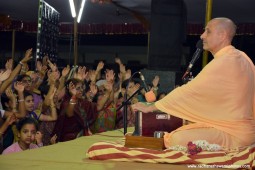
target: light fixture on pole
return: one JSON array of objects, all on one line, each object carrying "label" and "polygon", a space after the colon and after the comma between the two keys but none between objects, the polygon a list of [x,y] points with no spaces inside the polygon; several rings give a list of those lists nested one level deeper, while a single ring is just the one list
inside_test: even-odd
[{"label": "light fixture on pole", "polygon": [[74,0],[69,0],[70,7],[72,16],[74,19],[76,17],[76,13],[75,9]]},{"label": "light fixture on pole", "polygon": [[79,23],[82,15],[85,3],[85,0],[82,0],[81,6],[79,12],[77,20],[78,24]]},{"label": "light fixture on pole", "polygon": [[69,0],[71,12],[72,14],[73,19],[74,17],[74,56],[73,54],[74,58],[74,65],[77,65],[78,61],[78,24],[80,21],[82,14],[85,3],[85,0],[83,0],[81,1],[81,5],[79,11],[78,17],[76,16],[76,12],[78,0]]}]

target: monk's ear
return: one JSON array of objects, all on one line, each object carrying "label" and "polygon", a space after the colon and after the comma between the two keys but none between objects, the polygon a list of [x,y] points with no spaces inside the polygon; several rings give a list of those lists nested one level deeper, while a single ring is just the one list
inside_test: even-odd
[{"label": "monk's ear", "polygon": [[229,34],[228,33],[226,30],[222,30],[219,32],[219,36],[220,40],[225,40],[229,38]]}]

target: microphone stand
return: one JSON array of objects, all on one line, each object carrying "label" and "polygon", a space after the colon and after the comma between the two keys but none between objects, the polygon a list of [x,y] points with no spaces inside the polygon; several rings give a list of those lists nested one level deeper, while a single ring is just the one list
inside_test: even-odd
[{"label": "microphone stand", "polygon": [[123,107],[124,107],[123,114],[123,120],[124,136],[127,132],[127,113],[128,105],[130,105],[130,100],[142,89],[141,85],[139,89],[128,98],[127,95],[127,91],[130,81],[133,77],[136,74],[140,72],[135,72],[129,79],[128,84],[127,82],[126,90],[124,96],[124,101],[123,101],[121,106],[118,107],[116,111],[118,111]]}]

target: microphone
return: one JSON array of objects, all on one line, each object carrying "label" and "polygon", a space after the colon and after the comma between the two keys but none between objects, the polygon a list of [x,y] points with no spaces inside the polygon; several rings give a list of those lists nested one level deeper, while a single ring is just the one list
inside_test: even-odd
[{"label": "microphone", "polygon": [[190,72],[190,71],[192,68],[194,64],[200,56],[200,55],[203,50],[203,41],[201,40],[199,40],[196,45],[196,49],[197,48],[194,54],[193,53],[192,59],[189,64],[189,66],[188,66],[186,71],[182,78],[182,79],[186,79],[185,78]]},{"label": "microphone", "polygon": [[149,90],[149,89],[145,81],[145,79],[142,73],[140,72],[139,71],[140,77],[141,81],[142,80],[144,87],[145,91],[146,91],[145,95],[144,95],[147,102],[154,102],[156,99],[156,97],[152,90]]},{"label": "microphone", "polygon": [[150,91],[145,81],[145,79],[142,73],[140,71],[139,73],[141,81],[142,80],[144,87],[145,91],[148,92]]}]

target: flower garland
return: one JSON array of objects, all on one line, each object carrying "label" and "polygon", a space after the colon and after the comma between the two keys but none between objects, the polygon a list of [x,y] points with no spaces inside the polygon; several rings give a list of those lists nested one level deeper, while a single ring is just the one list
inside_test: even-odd
[{"label": "flower garland", "polygon": [[200,153],[198,152],[207,151],[217,151],[222,150],[222,147],[217,144],[210,144],[205,140],[197,140],[192,142],[190,142],[192,141],[188,142],[187,147],[185,146],[178,145],[172,146],[167,149],[171,150],[180,151],[186,152],[191,155],[194,155]]}]

